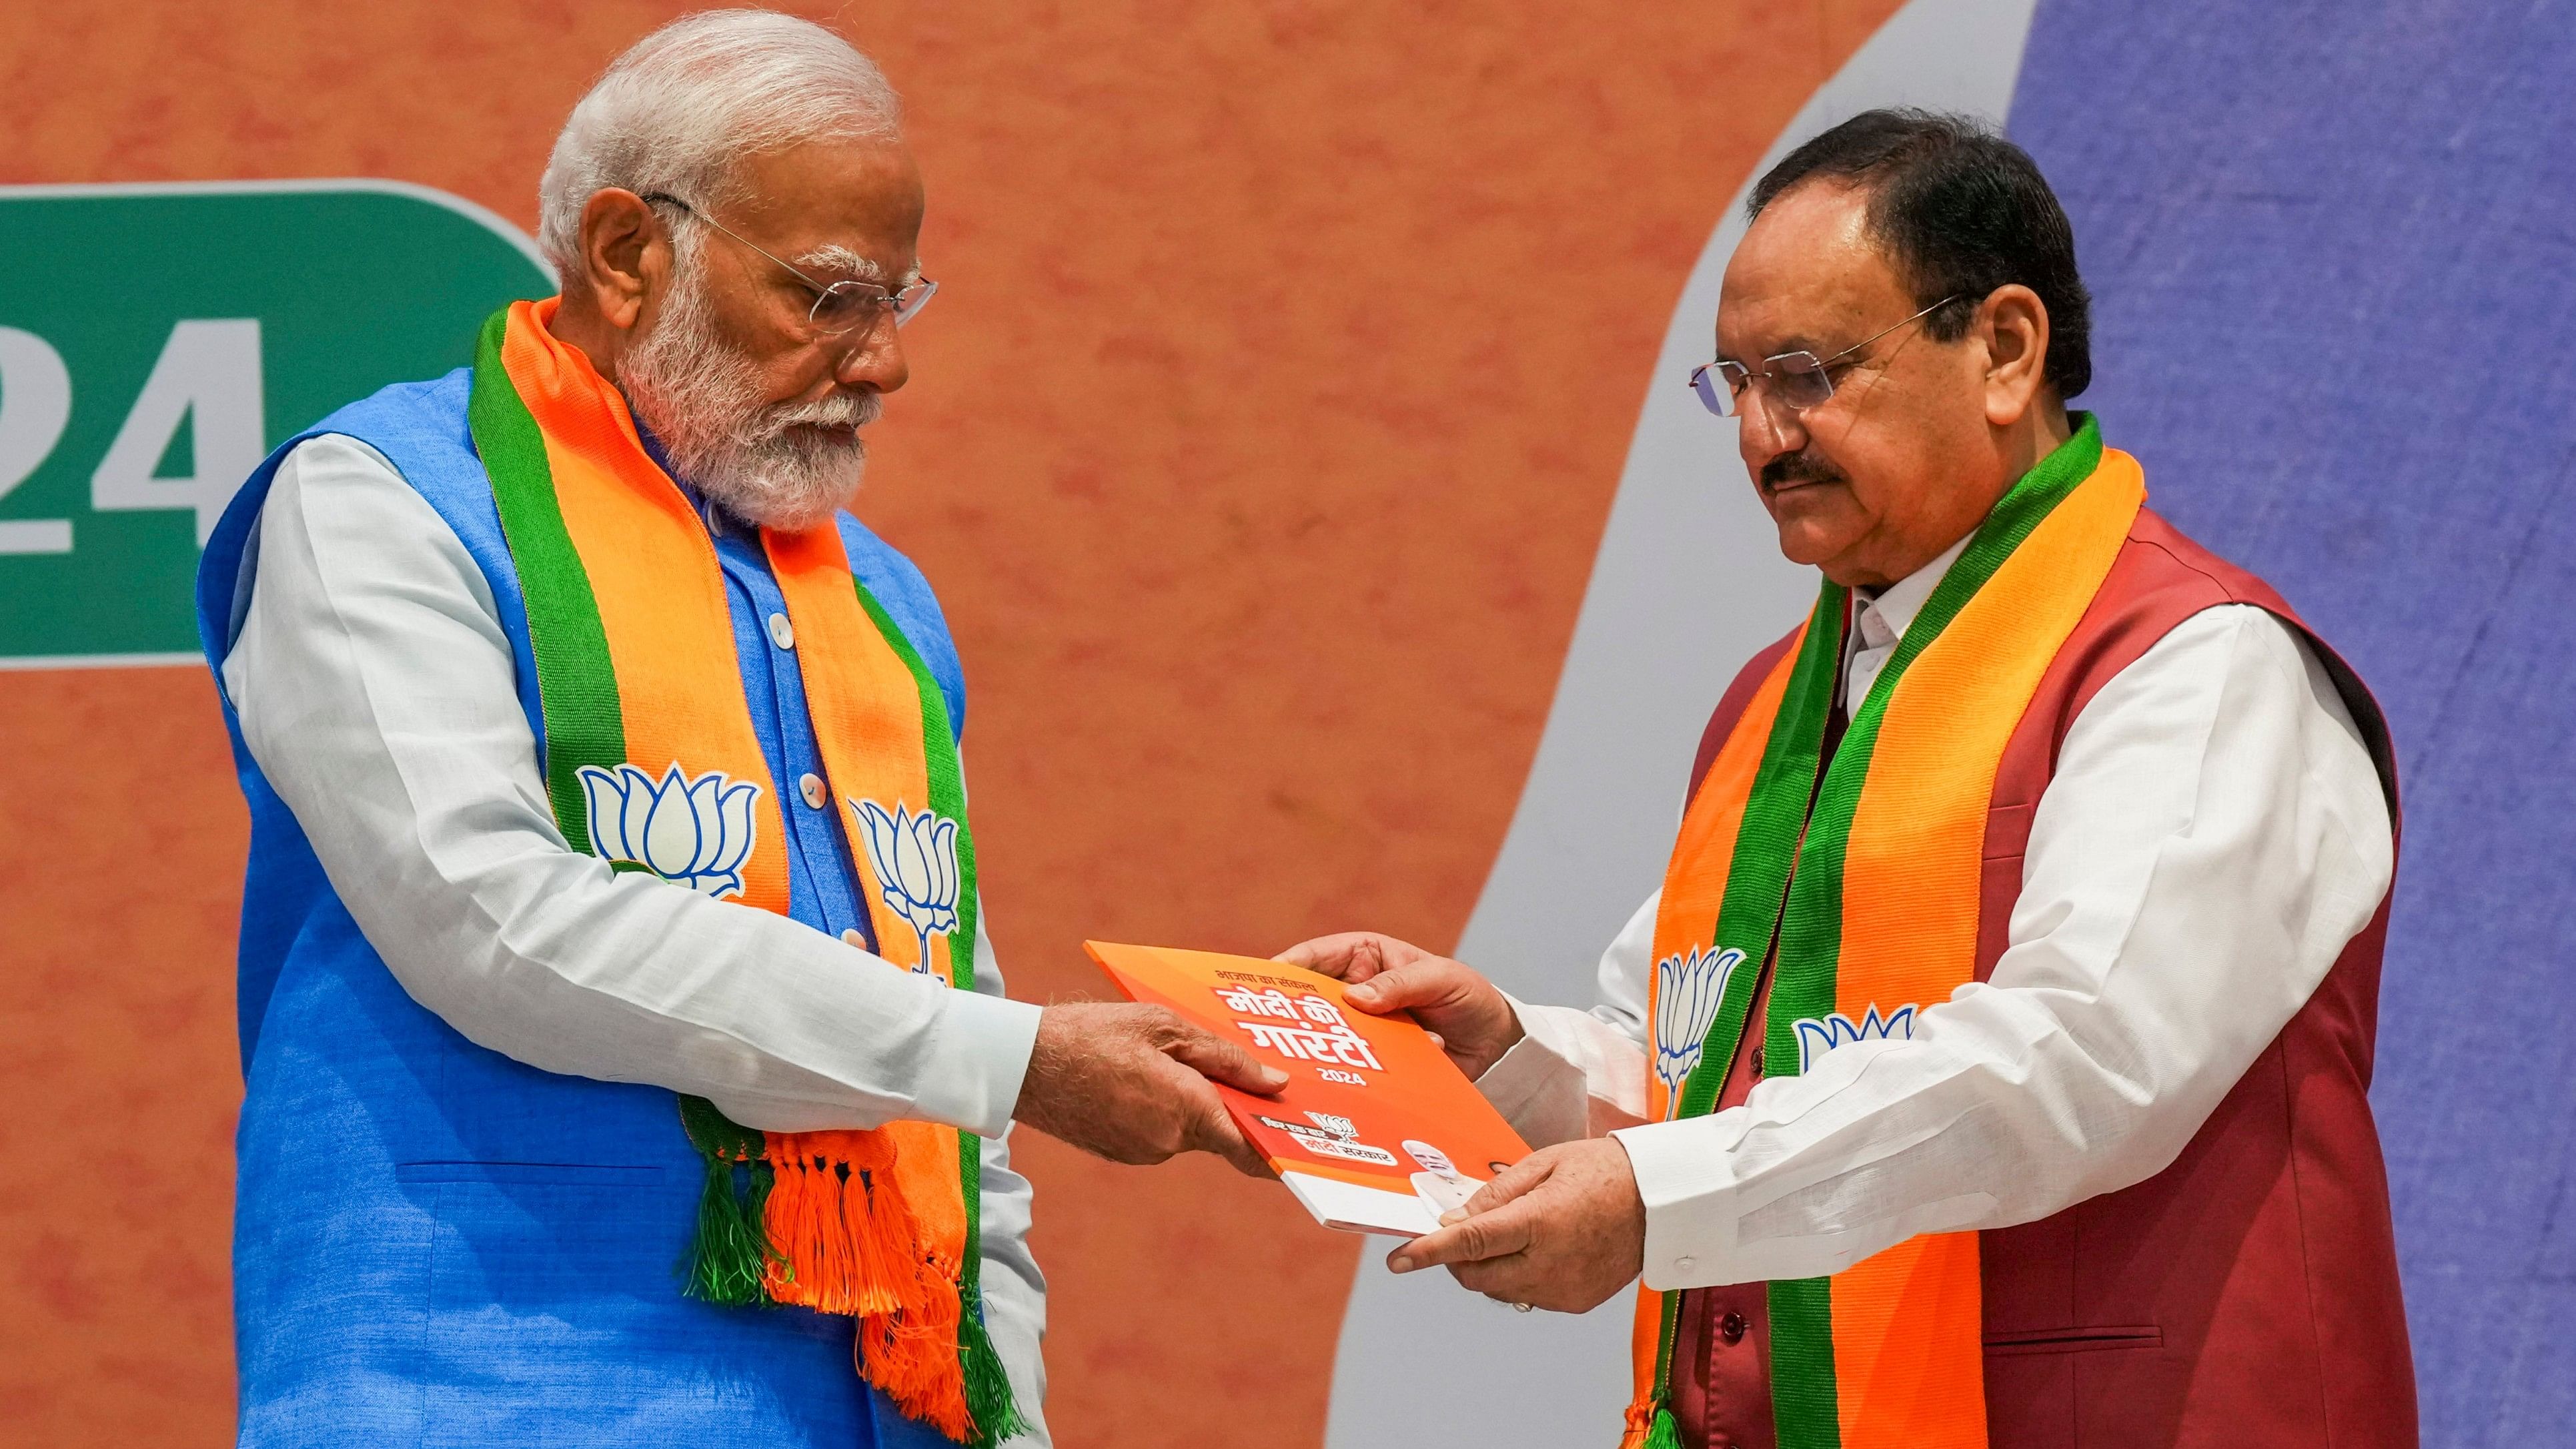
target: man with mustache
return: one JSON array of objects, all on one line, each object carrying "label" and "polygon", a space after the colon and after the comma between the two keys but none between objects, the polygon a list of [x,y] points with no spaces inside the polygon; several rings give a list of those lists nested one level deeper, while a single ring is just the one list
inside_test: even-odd
[{"label": "man with mustache", "polygon": [[1041,1444],[1043,1281],[1026,1243],[1030,1193],[1003,1141],[1014,1119],[1121,1162],[1207,1149],[1259,1170],[1207,1079],[1275,1091],[1279,1074],[1155,1007],[1007,1001],[991,959],[958,755],[965,705],[954,647],[922,575],[848,514],[881,398],[907,380],[902,328],[932,295],[916,254],[924,191],[885,78],[841,39],[801,19],[741,10],[680,19],[620,56],[571,112],[540,186],[541,238],[563,290],[488,319],[472,367],[357,402],[279,449],[250,480],[208,545],[200,611],[253,817],[239,977],[245,1071],[234,1264],[244,1445],[543,1441],[558,1444]]},{"label": "man with mustache", "polygon": [[1969,121],[1915,112],[1870,112],[1802,145],[1755,185],[1752,225],[1723,278],[1714,360],[1692,378],[1711,411],[1740,419],[1739,449],[1789,559],[1821,570],[1820,600],[1803,626],[1747,663],[1708,724],[1665,881],[1607,950],[1592,1011],[1516,1003],[1466,966],[1379,935],[1328,936],[1284,957],[1344,977],[1362,1009],[1412,1012],[1539,1149],[1389,1261],[1398,1273],[1443,1263],[1466,1286],[1525,1307],[1587,1310],[1642,1274],[1627,1444],[1943,1449],[2222,1445],[2413,1446],[2416,1413],[2382,1162],[2366,1096],[2395,847],[2396,785],[2385,723],[2355,674],[2268,588],[2145,510],[2142,468],[2066,402],[2090,381],[2088,306],[2066,217],[2027,154]]}]

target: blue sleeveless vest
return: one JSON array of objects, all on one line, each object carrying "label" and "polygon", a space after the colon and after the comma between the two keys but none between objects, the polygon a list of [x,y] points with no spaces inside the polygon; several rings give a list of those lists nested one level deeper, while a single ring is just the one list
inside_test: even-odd
[{"label": "blue sleeveless vest", "polygon": [[[473,1044],[406,995],[331,889],[296,819],[260,774],[228,699],[225,714],[252,826],[239,956],[239,1026],[247,1088],[237,1136],[238,1180],[233,1259],[242,1446],[711,1444],[945,1446],[937,1432],[904,1418],[855,1376],[852,1322],[799,1309],[723,1310],[682,1298],[675,1270],[694,1219],[701,1172],[667,1090],[545,1073]],[[523,597],[466,421],[468,370],[432,382],[396,385],[336,413],[275,451],[249,479],[211,536],[197,580],[200,639],[218,678],[251,596],[257,519],[277,467],[292,446],[320,433],[348,434],[383,453],[456,534],[488,582],[515,660],[520,704],[543,743]],[[783,606],[753,534],[718,537],[746,692],[774,781],[822,771],[793,657],[772,647],[759,623]],[[933,594],[911,563],[845,514],[839,522],[852,566],[926,660],[961,730],[965,707],[956,653]],[[793,918],[824,931],[869,930],[846,840],[826,813],[787,809]]]}]

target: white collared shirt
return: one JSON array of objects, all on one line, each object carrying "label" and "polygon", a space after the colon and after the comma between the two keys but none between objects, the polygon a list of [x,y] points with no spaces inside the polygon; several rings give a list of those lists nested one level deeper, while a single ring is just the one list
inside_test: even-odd
[{"label": "white collared shirt", "polygon": [[[2367,750],[2324,669],[2290,628],[2262,609],[2236,604],[2193,615],[2107,683],[2071,725],[2033,821],[2006,948],[1989,979],[1920,1006],[1910,1039],[1857,1041],[1830,1050],[1801,1076],[1764,1079],[1740,1106],[1696,1119],[1644,1125],[1646,1016],[1657,896],[1649,896],[1601,958],[1593,1010],[1516,1004],[1527,1035],[1478,1084],[1534,1146],[1613,1132],[1627,1149],[1648,1215],[1643,1278],[1657,1290],[1829,1275],[1918,1233],[1996,1228],[2035,1220],[2162,1171],[2311,994],[2389,889],[2394,850],[2384,794]],[[1955,548],[1862,607],[1844,695],[1853,711],[1959,549]]]},{"label": "white collared shirt", "polygon": [[1027,1246],[1030,1185],[1011,1169],[1005,1142],[1041,1008],[1004,998],[989,939],[979,929],[975,991],[956,991],[784,916],[724,902],[635,873],[612,874],[568,847],[549,806],[508,643],[489,585],[451,528],[375,449],[329,434],[296,447],[281,464],[260,514],[253,595],[222,676],[252,757],[301,825],[334,889],[404,990],[473,1042],[549,1072],[655,1085],[708,1098],[742,1125],[776,1131],[874,1127],[898,1118],[934,1121],[983,1135],[982,1250],[988,1327],[1042,1445],[1044,1281]]},{"label": "white collared shirt", "polygon": [[1853,596],[1857,611],[1847,648],[1844,690],[1845,717],[1856,718],[1870,690],[1912,622],[1948,570],[1965,549],[1973,534],[1960,540],[1922,568],[1881,590],[1854,589]]}]

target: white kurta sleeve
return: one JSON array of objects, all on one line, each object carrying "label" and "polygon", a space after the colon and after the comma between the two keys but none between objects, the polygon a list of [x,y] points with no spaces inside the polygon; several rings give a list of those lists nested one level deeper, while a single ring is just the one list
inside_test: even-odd
[{"label": "white kurta sleeve", "polygon": [[403,988],[472,1041],[544,1070],[703,1095],[745,1126],[781,1131],[872,1127],[894,1119],[929,1120],[992,1136],[1010,1121],[1041,1010],[1000,997],[997,973],[956,992],[780,915],[715,900],[571,851],[553,819],[515,687],[511,652],[486,581],[451,529],[374,449],[331,435],[298,446],[279,469],[260,518],[249,608],[221,674],[252,756],[304,830],[334,889]]},{"label": "white kurta sleeve", "polygon": [[1990,977],[1918,1012],[1912,1039],[1843,1044],[1798,1077],[1765,1080],[1741,1106],[1708,1117],[1621,1130],[1647,1211],[1644,1281],[1658,1289],[1829,1275],[1918,1233],[1996,1228],[2034,1220],[2162,1171],[2306,1000],[2390,888],[2392,827],[2373,762],[2323,668],[2285,624],[2255,607],[2228,605],[2188,619],[2107,684],[2069,728],[2055,773],[2036,810],[2008,944]]},{"label": "white kurta sleeve", "polygon": [[1653,933],[1660,891],[1647,898],[1605,951],[1597,967],[1597,1006],[1590,1011],[1528,1004],[1509,997],[1525,1035],[1476,1081],[1479,1089],[1524,1140],[1535,1147],[1600,1135],[1643,1121],[1647,1110],[1646,1019]]}]

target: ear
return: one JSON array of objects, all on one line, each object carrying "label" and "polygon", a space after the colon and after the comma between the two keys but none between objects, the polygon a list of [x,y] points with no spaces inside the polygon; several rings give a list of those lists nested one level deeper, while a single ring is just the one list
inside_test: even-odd
[{"label": "ear", "polygon": [[582,272],[580,279],[602,318],[621,331],[632,330],[643,316],[649,302],[661,294],[671,275],[672,251],[668,229],[660,215],[636,193],[612,187],[595,193],[584,206],[580,229]]},{"label": "ear", "polygon": [[2019,423],[2046,389],[2046,360],[2051,331],[2045,304],[2033,290],[2020,284],[2009,284],[1990,294],[1981,305],[1972,330],[1984,341],[1987,355],[1985,378],[1985,411],[1989,425],[2005,429]]}]

